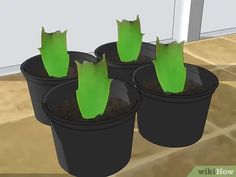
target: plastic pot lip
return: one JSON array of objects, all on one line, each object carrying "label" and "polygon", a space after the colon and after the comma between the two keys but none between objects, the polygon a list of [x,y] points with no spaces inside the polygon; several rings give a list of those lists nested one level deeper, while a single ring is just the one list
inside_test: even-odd
[{"label": "plastic pot lip", "polygon": [[[120,62],[122,61],[118,62],[115,62],[110,60],[106,58],[108,65],[112,67],[119,68],[136,68],[142,66],[146,64],[152,63],[152,61],[138,62],[139,63],[135,62]],[[118,42],[116,41],[112,42],[111,42],[103,44],[96,48],[94,52],[95,56],[99,59],[97,60],[102,60],[102,56],[99,55],[99,50],[104,47],[106,46],[113,45]],[[142,45],[146,45],[147,46],[146,48],[145,46],[143,47],[147,50],[152,50],[148,48],[147,47],[150,46],[154,46],[156,45],[146,42],[142,42]]]},{"label": "plastic pot lip", "polygon": [[[208,89],[200,92],[189,95],[177,95],[171,94],[173,95],[165,94],[164,92],[160,92],[160,94],[155,93],[152,91],[146,88],[140,83],[137,81],[136,76],[137,72],[139,72],[144,68],[149,67],[154,64],[149,64],[141,67],[135,70],[132,76],[132,82],[141,93],[147,95],[152,98],[158,100],[161,98],[165,100],[166,100],[166,102],[184,102],[189,99],[199,99],[207,97],[212,95],[219,84],[219,81],[217,77],[211,72],[206,69],[199,66],[186,63],[185,64],[186,67],[190,66],[194,66],[200,69],[200,71],[203,70],[207,73],[208,73],[208,77],[211,77],[214,82],[214,83],[211,88]],[[168,100],[172,100],[173,101],[170,101]]]},{"label": "plastic pot lip", "polygon": [[[58,125],[71,129],[65,125],[71,126],[69,125],[78,126],[76,129],[80,129],[79,127],[83,126],[83,130],[89,130],[104,129],[110,128],[115,126],[120,125],[133,118],[133,116],[131,115],[135,114],[141,103],[141,98],[139,93],[138,92],[131,84],[127,83],[126,83],[128,86],[130,91],[135,92],[136,98],[135,104],[133,104],[132,108],[127,112],[119,117],[119,118],[103,120],[95,121],[97,120],[92,120],[87,122],[81,121],[74,121],[61,118],[55,115],[50,111],[46,105],[47,97],[53,92],[59,88],[67,84],[69,84],[76,81],[77,83],[77,78],[75,79],[68,81],[56,86],[48,91],[44,96],[41,103],[44,111],[45,111],[48,116],[50,121],[53,122]],[[114,80],[113,78],[113,81],[124,83],[124,82],[118,80]],[[101,128],[98,127],[101,126]]]},{"label": "plastic pot lip", "polygon": [[[29,62],[33,60],[37,60],[42,56],[40,55],[36,55],[26,60],[20,65],[20,69],[25,78],[30,81],[35,83],[39,82],[38,83],[49,85],[56,85],[54,84],[64,82],[68,80],[72,80],[76,78],[76,77],[67,78],[69,77],[56,78],[51,78],[53,77],[44,78],[32,75],[25,70],[25,65]],[[96,60],[98,59],[94,56],[90,54],[84,52],[74,51],[68,51],[68,54],[72,54],[87,55],[91,57],[94,57],[94,62],[98,61]]]}]

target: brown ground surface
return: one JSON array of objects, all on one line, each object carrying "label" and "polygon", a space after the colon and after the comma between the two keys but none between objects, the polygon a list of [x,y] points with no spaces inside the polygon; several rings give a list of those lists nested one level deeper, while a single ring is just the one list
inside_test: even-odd
[{"label": "brown ground surface", "polygon": [[[220,84],[212,99],[203,138],[197,143],[191,146],[183,148],[166,148],[151,144],[143,138],[142,138],[135,125],[132,157],[129,164],[122,170],[114,176],[121,177],[184,177],[197,165],[236,165],[236,34],[222,37],[198,41],[185,44],[185,62],[200,65],[210,70],[216,74],[220,80]],[[44,176],[52,176],[51,173],[60,174],[65,174],[58,164],[51,133],[50,127],[44,126],[35,120],[26,82],[20,73],[15,75],[0,77],[0,172],[0,176],[5,173],[9,174],[26,173],[49,174]],[[71,175],[63,175],[62,177]]]}]

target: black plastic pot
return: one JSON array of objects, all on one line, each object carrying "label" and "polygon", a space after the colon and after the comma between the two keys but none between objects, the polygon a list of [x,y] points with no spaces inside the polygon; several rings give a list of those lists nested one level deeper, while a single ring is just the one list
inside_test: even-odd
[{"label": "black plastic pot", "polygon": [[21,71],[26,79],[27,81],[29,91],[35,115],[38,121],[39,121],[44,124],[49,125],[49,121],[47,117],[42,109],[41,103],[42,99],[46,92],[57,85],[69,80],[75,79],[77,76],[77,72],[76,65],[74,61],[75,60],[79,60],[77,61],[81,62],[85,60],[93,62],[97,61],[96,57],[86,53],[69,51],[71,52],[68,52],[70,57],[70,67],[68,77],[60,78],[52,78],[48,76],[42,62],[41,55],[38,55],[31,58],[22,63],[20,67]]},{"label": "black plastic pot", "polygon": [[103,58],[103,54],[105,54],[108,66],[108,71],[109,77],[115,79],[120,80],[126,82],[132,83],[132,73],[138,68],[146,64],[150,64],[155,57],[156,49],[155,45],[148,43],[144,43],[143,41],[140,53],[138,59],[138,61],[125,63],[120,61],[119,55],[118,54],[116,41],[99,46],[94,52],[98,59],[102,59]]},{"label": "black plastic pot", "polygon": [[[94,120],[88,120],[86,121],[82,119],[80,112],[78,114],[78,120],[71,120],[65,119],[62,114],[55,112],[56,108],[59,107],[69,100],[69,104],[72,104],[76,102],[76,97],[75,92],[77,88],[77,80],[73,80],[60,85],[49,91],[45,96],[42,103],[43,104],[43,108],[51,122],[51,127],[58,159],[60,165],[64,170],[73,175],[84,177],[102,177],[114,174],[123,168],[127,164],[130,159],[131,155],[135,114],[140,103],[140,96],[134,87],[125,83],[116,80],[112,80],[109,99],[112,97],[121,99],[129,105],[127,110],[123,112],[118,116],[114,118],[106,118],[102,120],[98,120],[97,118],[104,118],[104,116],[99,116]],[[74,109],[78,110],[77,106],[73,109],[69,106],[68,110],[69,114],[76,111]]]},{"label": "black plastic pot", "polygon": [[161,90],[157,91],[147,86],[147,83],[151,83],[155,82],[156,87],[158,87],[159,83],[156,76],[154,65],[152,64],[138,69],[134,72],[133,81],[136,87],[141,94],[142,101],[137,114],[139,131],[142,136],[149,141],[155,144],[168,147],[180,147],[190,145],[198,141],[202,137],[209,107],[212,95],[217,87],[219,82],[217,78],[214,74],[203,68],[185,63],[187,70],[187,82],[192,81],[196,84],[201,85],[199,88],[191,92],[184,92],[180,94],[166,94]]}]

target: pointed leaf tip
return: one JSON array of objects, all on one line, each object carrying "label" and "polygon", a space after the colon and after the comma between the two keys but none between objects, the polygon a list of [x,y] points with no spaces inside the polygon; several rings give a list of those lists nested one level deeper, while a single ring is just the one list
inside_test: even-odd
[{"label": "pointed leaf tip", "polygon": [[82,64],[80,63],[76,60],[73,61],[77,64],[76,65]]},{"label": "pointed leaf tip", "polygon": [[183,92],[185,86],[186,78],[186,69],[184,65],[183,51],[183,47],[182,43],[178,44],[177,42],[173,42],[168,44],[164,44],[158,43],[158,39],[157,41],[156,50],[157,51],[156,56],[156,60],[153,62],[155,67],[157,78],[162,88],[165,92],[176,93]]},{"label": "pointed leaf tip", "polygon": [[86,119],[93,119],[97,117],[95,116],[102,115],[104,112],[108,101],[110,90],[110,85],[111,81],[112,80],[108,79],[106,64],[106,59],[105,61],[104,59],[99,62],[95,64],[91,62],[80,64],[81,68],[83,69],[79,70],[78,88],[76,92],[77,103],[83,118]]},{"label": "pointed leaf tip", "polygon": [[140,24],[139,17],[137,14],[136,20],[130,21],[123,19],[121,23],[118,23],[118,34],[117,49],[119,56],[120,60],[123,62],[128,62],[135,61],[137,60],[141,49],[143,33],[141,33],[141,29]]},{"label": "pointed leaf tip", "polygon": [[117,24],[118,24],[122,23],[120,21],[116,19]]},{"label": "pointed leaf tip", "polygon": [[160,42],[159,37],[156,37],[156,44],[160,44]]},{"label": "pointed leaf tip", "polygon": [[45,29],[42,25],[42,30],[41,28],[42,32],[46,33],[45,32]]},{"label": "pointed leaf tip", "polygon": [[52,33],[46,33],[44,27],[42,27],[41,40],[41,46],[40,51],[44,67],[50,77],[54,77],[59,78],[67,76],[68,71],[69,67],[69,56],[67,52],[66,37],[66,35],[57,31]]}]

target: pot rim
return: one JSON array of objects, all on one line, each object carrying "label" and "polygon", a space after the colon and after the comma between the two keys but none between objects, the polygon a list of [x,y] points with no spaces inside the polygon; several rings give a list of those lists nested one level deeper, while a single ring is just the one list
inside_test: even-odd
[{"label": "pot rim", "polygon": [[[32,57],[31,57],[23,62],[20,66],[20,69],[24,76],[28,79],[33,82],[41,81],[44,82],[48,82],[49,86],[50,84],[50,82],[60,82],[65,81],[69,79],[72,80],[70,79],[74,79],[77,77],[74,77],[68,78],[68,76],[59,78],[47,77],[48,78],[44,77],[45,78],[41,77],[40,77],[33,75],[29,73],[25,70],[25,65],[33,60],[39,60],[40,57],[41,59],[41,55],[39,54],[40,55],[36,55]],[[85,55],[90,55],[88,56],[94,57],[94,61],[92,62],[96,62],[96,57],[88,53],[76,51],[68,51],[68,54],[73,54],[73,53]],[[53,83],[52,85],[54,85]]]},{"label": "pot rim", "polygon": [[[116,66],[121,66],[121,67],[125,65],[128,66],[140,66],[151,63],[153,61],[148,61],[136,62],[138,61],[132,62],[120,62],[122,61],[116,62],[111,60],[107,58],[106,59],[109,65]],[[100,49],[103,47],[110,45],[114,45],[115,44],[116,46],[117,41],[115,41],[111,42],[105,43],[101,45],[95,49],[94,53],[99,60],[103,59],[101,58],[103,57],[98,54]],[[142,47],[146,49],[147,50],[152,50],[149,48],[148,47],[152,46],[154,47],[155,45],[148,42],[142,42]],[[154,61],[154,58],[153,59]]]},{"label": "pot rim", "polygon": [[186,67],[191,66],[197,67],[201,73],[201,71],[208,73],[209,78],[210,76],[214,82],[210,88],[193,94],[185,95],[171,94],[167,94],[163,92],[158,93],[154,93],[154,92],[146,88],[140,83],[137,81],[136,74],[141,71],[144,67],[145,68],[152,66],[154,64],[149,64],[141,67],[135,70],[132,76],[132,81],[133,83],[136,87],[138,89],[142,92],[147,94],[152,97],[152,98],[157,99],[160,97],[168,99],[183,99],[198,98],[202,98],[208,96],[209,96],[214,93],[215,89],[218,87],[219,81],[217,77],[211,72],[206,69],[196,65],[185,63],[185,65]]},{"label": "pot rim", "polygon": [[[42,100],[42,105],[43,109],[48,115],[50,121],[56,122],[56,124],[60,124],[60,126],[62,126],[61,124],[64,124],[78,126],[84,126],[85,130],[86,130],[85,126],[89,130],[99,129],[103,129],[110,128],[118,124],[118,125],[122,124],[127,121],[133,118],[132,117],[131,115],[135,113],[141,103],[141,99],[140,95],[136,89],[131,85],[129,83],[124,83],[127,84],[129,88],[129,90],[132,90],[132,92],[135,92],[136,100],[135,102],[129,111],[124,114],[120,115],[119,118],[114,118],[102,120],[93,120],[93,119],[90,121],[76,121],[64,119],[57,116],[50,111],[47,106],[46,103],[48,95],[49,95],[57,89],[64,86],[64,85],[69,84],[76,81],[77,83],[77,79],[73,79],[73,80],[68,81],[57,86],[48,91],[44,96]],[[112,81],[123,83],[122,81],[116,80],[113,79]],[[106,128],[100,128],[95,126],[106,126]],[[107,128],[107,125],[111,125],[109,126]]]}]

